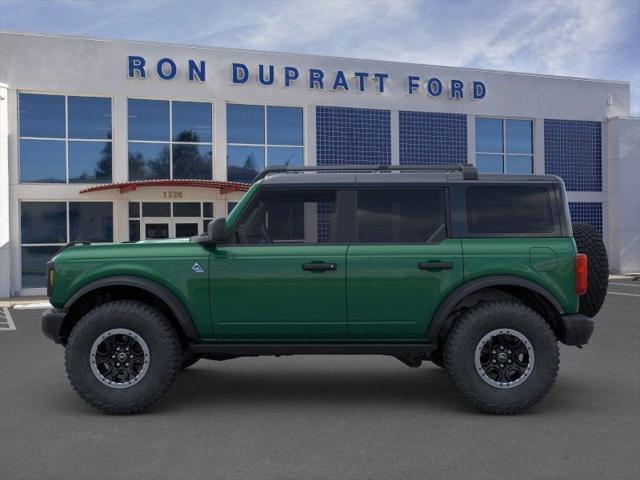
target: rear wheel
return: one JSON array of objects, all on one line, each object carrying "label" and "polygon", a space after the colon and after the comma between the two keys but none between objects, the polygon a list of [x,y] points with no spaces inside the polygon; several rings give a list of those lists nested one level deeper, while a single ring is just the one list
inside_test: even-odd
[{"label": "rear wheel", "polygon": [[592,225],[582,223],[577,223],[572,225],[573,233],[578,252],[586,254],[588,258],[588,279],[587,292],[580,297],[580,303],[579,312],[590,317],[594,317],[600,310],[605,300],[608,286],[608,277],[609,273],[608,258],[605,246],[601,237]]},{"label": "rear wheel", "polygon": [[514,414],[525,410],[541,400],[551,388],[557,375],[559,364],[559,350],[555,336],[546,321],[534,311],[519,303],[499,301],[481,304],[469,310],[454,324],[445,341],[444,362],[450,381],[463,397],[477,408],[490,413],[501,414]]},{"label": "rear wheel", "polygon": [[174,381],[182,359],[182,352],[175,329],[162,313],[147,304],[129,300],[122,300],[103,304],[88,312],[73,328],[66,346],[65,359],[68,377],[74,389],[89,404],[107,413],[118,414],[136,413],[145,410],[162,397]]}]

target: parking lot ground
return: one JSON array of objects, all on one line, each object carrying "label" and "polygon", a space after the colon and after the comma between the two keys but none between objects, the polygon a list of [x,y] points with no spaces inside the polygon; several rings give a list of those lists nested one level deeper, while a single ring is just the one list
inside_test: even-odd
[{"label": "parking lot ground", "polygon": [[477,413],[457,396],[442,370],[430,364],[412,370],[391,357],[330,357],[248,358],[222,362],[202,361],[180,375],[167,396],[149,412],[134,416],[107,416],[86,405],[70,388],[64,370],[63,350],[40,334],[40,310],[10,309],[17,330],[0,332],[0,478],[5,479],[291,479],[395,479],[428,478],[465,479],[640,479],[640,282],[613,280],[606,303],[597,319],[592,342],[583,349],[562,346],[560,374],[548,398],[523,415],[504,417]]}]

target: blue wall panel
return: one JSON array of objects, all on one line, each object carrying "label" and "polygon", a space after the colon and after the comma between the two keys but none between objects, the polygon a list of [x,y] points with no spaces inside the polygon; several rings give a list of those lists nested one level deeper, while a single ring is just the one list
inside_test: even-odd
[{"label": "blue wall panel", "polygon": [[445,113],[404,111],[399,111],[399,133],[400,165],[450,164],[467,163],[467,120],[466,115]]},{"label": "blue wall panel", "polygon": [[595,227],[602,237],[603,229],[603,219],[602,204],[599,202],[570,202],[569,207],[572,223],[588,223]]},{"label": "blue wall panel", "polygon": [[567,190],[572,191],[602,191],[602,152],[601,123],[592,121],[581,121],[544,119],[545,168],[545,173],[557,175],[564,179]]},{"label": "blue wall panel", "polygon": [[322,106],[317,106],[316,111],[316,123],[317,165],[321,166],[350,165],[366,165],[391,164],[391,158],[390,111],[386,110]]}]

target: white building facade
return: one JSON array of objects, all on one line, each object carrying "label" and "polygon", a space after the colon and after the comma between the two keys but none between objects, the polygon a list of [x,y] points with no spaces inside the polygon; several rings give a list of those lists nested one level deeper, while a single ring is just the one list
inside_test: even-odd
[{"label": "white building facade", "polygon": [[592,223],[602,234],[609,251],[612,272],[640,272],[640,119],[630,117],[629,83],[342,58],[160,44],[9,33],[0,33],[0,297],[43,293],[46,260],[69,241],[118,242],[143,239],[189,236],[202,232],[210,219],[228,214],[256,173],[270,165],[475,164],[481,172],[555,174],[565,180],[573,221]]}]

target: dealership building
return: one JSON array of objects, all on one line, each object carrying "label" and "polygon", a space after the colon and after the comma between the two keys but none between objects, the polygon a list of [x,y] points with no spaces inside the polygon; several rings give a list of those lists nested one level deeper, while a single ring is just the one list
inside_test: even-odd
[{"label": "dealership building", "polygon": [[554,174],[565,180],[573,222],[589,222],[601,233],[608,248],[612,272],[640,272],[640,119],[630,117],[630,83],[600,80],[344,58],[125,41],[88,39],[0,32],[0,297],[44,293],[46,260],[69,241],[114,242],[189,236],[203,232],[209,220],[228,214],[256,174],[267,166],[475,164],[480,172]]}]

